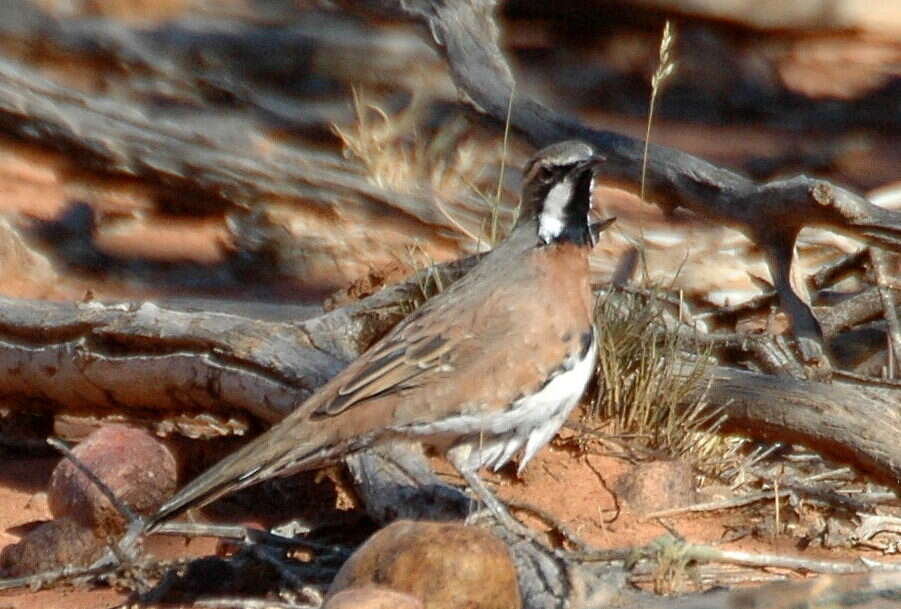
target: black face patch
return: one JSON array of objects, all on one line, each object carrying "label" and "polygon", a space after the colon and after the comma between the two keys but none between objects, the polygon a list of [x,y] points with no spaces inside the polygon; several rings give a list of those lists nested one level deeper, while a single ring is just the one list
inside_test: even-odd
[{"label": "black face patch", "polygon": [[564,242],[570,242],[581,246],[592,245],[593,241],[590,229],[588,216],[591,205],[591,189],[593,178],[593,170],[589,165],[575,170],[579,173],[576,175],[572,195],[565,209],[565,216],[564,227],[557,240]]},{"label": "black face patch", "polygon": [[574,243],[581,246],[593,246],[594,238],[589,225],[589,219],[594,171],[591,163],[585,162],[568,167],[560,167],[556,180],[541,188],[541,205],[538,211],[538,235],[540,242],[545,245],[562,242]]}]

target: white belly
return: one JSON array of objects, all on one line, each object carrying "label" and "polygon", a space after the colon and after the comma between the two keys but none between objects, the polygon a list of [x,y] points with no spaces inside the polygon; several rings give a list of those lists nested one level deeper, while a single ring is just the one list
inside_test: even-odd
[{"label": "white belly", "polygon": [[568,363],[567,369],[553,377],[539,392],[519,399],[506,409],[486,415],[461,415],[433,423],[416,425],[408,430],[418,434],[448,439],[453,451],[452,460],[474,471],[484,466],[499,469],[521,450],[522,454],[519,464],[520,471],[556,434],[580,399],[594,371],[598,346],[594,339],[583,358]]}]

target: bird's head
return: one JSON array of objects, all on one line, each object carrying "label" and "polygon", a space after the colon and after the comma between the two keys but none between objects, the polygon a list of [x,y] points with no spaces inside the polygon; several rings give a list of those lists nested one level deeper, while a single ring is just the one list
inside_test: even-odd
[{"label": "bird's head", "polygon": [[521,217],[523,221],[537,220],[537,235],[540,243],[546,245],[559,242],[569,242],[584,246],[593,246],[598,233],[610,223],[612,219],[593,225],[589,217],[596,166],[605,159],[589,145],[576,139],[557,143],[538,151],[526,165],[523,179]]}]

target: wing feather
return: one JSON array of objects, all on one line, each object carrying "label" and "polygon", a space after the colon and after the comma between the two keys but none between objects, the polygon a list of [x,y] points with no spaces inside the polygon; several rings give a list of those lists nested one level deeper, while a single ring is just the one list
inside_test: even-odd
[{"label": "wing feather", "polygon": [[373,360],[369,362],[338,389],[334,398],[314,411],[313,416],[333,416],[370,399],[396,393],[420,384],[432,373],[449,364],[448,357],[452,352],[453,341],[441,334],[431,335],[426,334],[411,341],[396,340],[386,343],[378,352]]}]

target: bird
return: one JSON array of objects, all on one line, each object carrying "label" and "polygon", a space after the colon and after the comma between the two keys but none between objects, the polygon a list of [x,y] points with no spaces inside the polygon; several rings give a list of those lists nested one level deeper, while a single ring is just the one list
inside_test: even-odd
[{"label": "bird", "polygon": [[509,524],[511,517],[481,481],[477,472],[486,466],[497,470],[518,455],[519,471],[553,438],[586,389],[596,364],[597,346],[588,258],[599,234],[613,219],[592,223],[590,213],[596,170],[604,158],[588,143],[570,139],[539,150],[524,167],[519,217],[508,238],[487,254],[470,272],[419,307],[280,422],[188,483],[144,522],[145,532],[186,509],[200,507],[228,493],[268,479],[331,464],[353,453],[393,439],[417,440],[444,453],[479,499],[502,521]]}]

